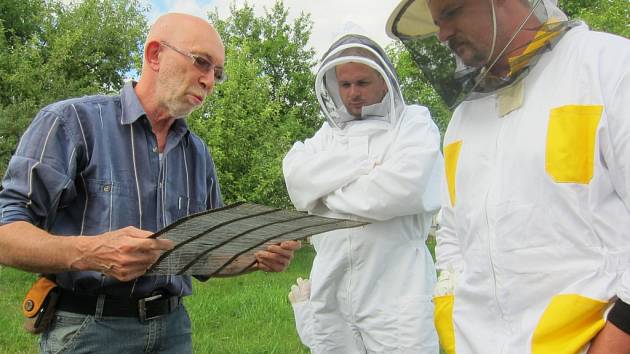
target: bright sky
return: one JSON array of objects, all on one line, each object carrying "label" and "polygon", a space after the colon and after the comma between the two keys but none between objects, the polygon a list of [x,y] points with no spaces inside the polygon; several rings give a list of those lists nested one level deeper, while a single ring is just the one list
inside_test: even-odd
[{"label": "bright sky", "polygon": [[[379,43],[383,47],[391,42],[385,32],[385,24],[391,12],[400,0],[382,0],[376,1],[354,0],[284,0],[285,8],[289,8],[289,21],[294,20],[301,12],[310,13],[313,26],[310,43],[315,48],[318,59],[339,35],[349,31],[366,35]],[[181,12],[195,15],[205,18],[207,13],[216,7],[221,18],[228,17],[230,4],[235,4],[241,8],[244,0],[147,0],[151,6],[148,20],[151,25],[157,17],[167,12]],[[264,15],[264,8],[271,8],[276,0],[256,0],[247,2],[253,4],[258,15]]]}]

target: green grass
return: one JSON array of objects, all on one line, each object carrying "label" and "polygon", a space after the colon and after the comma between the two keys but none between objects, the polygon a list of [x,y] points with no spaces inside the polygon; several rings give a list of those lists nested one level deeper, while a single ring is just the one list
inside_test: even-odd
[{"label": "green grass", "polygon": [[308,353],[307,348],[301,344],[295,329],[292,310],[287,297],[290,287],[298,277],[308,278],[314,254],[312,247],[304,246],[296,255],[290,267],[284,273],[269,273],[257,272],[238,277],[213,279],[205,283],[196,282],[193,296],[188,298],[186,304],[193,323],[193,338],[194,352],[200,353]]},{"label": "green grass", "polygon": [[[193,344],[195,353],[308,353],[307,348],[301,344],[295,330],[292,310],[287,298],[290,287],[297,277],[308,277],[314,254],[312,247],[305,245],[296,255],[290,267],[284,273],[269,273],[257,272],[238,277],[212,279],[207,282],[194,282],[194,295],[186,298],[186,305],[193,324]],[[14,354],[21,353],[38,353],[37,337],[29,334],[22,329],[21,301],[34,279],[35,275],[5,267],[0,269],[0,353]]]},{"label": "green grass", "polygon": [[37,337],[31,335],[22,329],[22,321],[21,304],[24,296],[32,283],[37,277],[33,274],[27,273],[4,267],[0,271],[0,353],[38,353]]}]

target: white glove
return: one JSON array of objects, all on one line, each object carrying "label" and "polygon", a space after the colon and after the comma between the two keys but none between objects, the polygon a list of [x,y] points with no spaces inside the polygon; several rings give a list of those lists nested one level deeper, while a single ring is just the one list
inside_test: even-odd
[{"label": "white glove", "polygon": [[459,272],[455,271],[452,267],[449,266],[448,270],[442,270],[439,275],[436,286],[434,292],[434,296],[440,296],[451,295],[453,294],[458,281]]},{"label": "white glove", "polygon": [[288,297],[291,303],[294,313],[296,328],[298,335],[303,343],[311,349],[313,345],[313,310],[311,306],[310,299],[311,282],[307,279],[297,278],[297,285],[292,285]]},{"label": "white glove", "polygon": [[311,283],[309,279],[297,278],[297,285],[292,285],[290,293],[289,292],[288,297],[291,303],[294,304],[302,302],[309,300],[310,296]]}]

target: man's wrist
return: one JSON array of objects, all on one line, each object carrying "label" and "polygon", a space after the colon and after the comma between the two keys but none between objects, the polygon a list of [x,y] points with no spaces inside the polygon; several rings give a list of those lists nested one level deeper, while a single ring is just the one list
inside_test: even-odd
[{"label": "man's wrist", "polygon": [[85,257],[92,252],[89,244],[90,240],[88,237],[82,236],[75,236],[73,237],[66,237],[59,239],[60,242],[64,243],[63,248],[65,250],[64,271],[74,271],[97,270],[95,269],[86,269]]},{"label": "man's wrist", "polygon": [[618,328],[626,333],[630,335],[630,304],[626,303],[619,298],[609,313],[607,320],[613,324]]}]

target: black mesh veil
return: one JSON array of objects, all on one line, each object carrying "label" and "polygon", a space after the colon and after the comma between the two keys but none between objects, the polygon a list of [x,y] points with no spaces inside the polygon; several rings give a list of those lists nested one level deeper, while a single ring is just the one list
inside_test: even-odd
[{"label": "black mesh veil", "polygon": [[[499,78],[488,73],[494,62],[488,62],[482,67],[468,67],[450,50],[446,44],[440,42],[435,34],[438,28],[433,25],[430,13],[424,0],[403,0],[391,16],[388,22],[387,29],[390,36],[400,39],[425,77],[448,106],[453,108],[466,99],[472,99],[486,95],[508,86],[522,79],[545,51],[550,50],[568,29],[576,24],[567,20],[566,16],[557,8],[555,0],[530,0],[530,16],[537,18],[541,25],[531,28],[524,27],[525,19],[519,31],[531,31],[544,34],[535,38],[546,41],[544,45],[521,56],[513,65],[518,68],[507,77]],[[494,48],[493,53],[502,53],[506,48]],[[488,0],[488,11],[492,11],[493,0]]]}]

